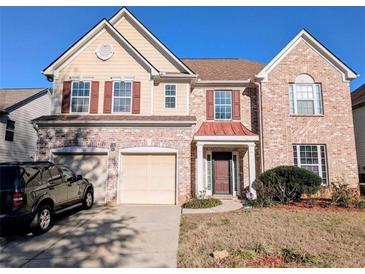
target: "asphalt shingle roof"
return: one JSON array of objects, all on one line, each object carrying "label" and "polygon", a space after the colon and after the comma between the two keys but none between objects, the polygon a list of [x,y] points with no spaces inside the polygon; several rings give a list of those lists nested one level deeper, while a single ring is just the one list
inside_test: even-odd
[{"label": "asphalt shingle roof", "polygon": [[199,74],[199,78],[202,80],[246,80],[250,79],[262,69],[266,65],[261,63],[247,60],[245,59],[195,59],[183,58],[182,61],[191,69],[197,74]]}]

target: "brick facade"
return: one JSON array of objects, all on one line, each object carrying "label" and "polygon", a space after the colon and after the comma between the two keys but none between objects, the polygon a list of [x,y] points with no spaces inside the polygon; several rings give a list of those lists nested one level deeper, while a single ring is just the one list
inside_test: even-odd
[{"label": "brick facade", "polygon": [[[358,187],[358,181],[353,124],[351,106],[349,82],[344,82],[341,73],[309,46],[302,41],[286,55],[268,75],[268,81],[262,83],[263,142],[264,146],[264,165],[266,170],[279,165],[293,165],[293,144],[325,144],[327,149],[329,182],[333,181],[337,177],[343,178],[345,182],[353,187]],[[299,74],[309,74],[315,82],[321,84],[324,115],[307,117],[290,115],[288,88],[289,83],[293,83]]]},{"label": "brick facade", "polygon": [[39,134],[38,145],[38,160],[48,160],[50,155],[50,150],[55,148],[76,146],[83,147],[90,147],[105,148],[109,149],[112,142],[116,142],[116,147],[114,151],[109,151],[108,160],[107,200],[109,204],[115,204],[117,200],[117,190],[119,166],[119,150],[124,148],[139,147],[160,147],[177,149],[178,153],[177,161],[178,163],[177,171],[178,187],[178,201],[182,202],[191,196],[190,169],[191,155],[190,149],[193,131],[191,127],[181,128],[169,128],[165,127],[155,128],[101,128],[41,128],[38,133]]}]

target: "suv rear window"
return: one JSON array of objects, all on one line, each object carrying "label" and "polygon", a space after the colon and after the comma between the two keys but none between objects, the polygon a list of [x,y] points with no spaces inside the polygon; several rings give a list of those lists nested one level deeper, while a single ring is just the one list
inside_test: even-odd
[{"label": "suv rear window", "polygon": [[16,166],[0,166],[0,190],[12,190],[16,189],[16,186],[19,181],[18,178],[19,172],[19,168]]}]

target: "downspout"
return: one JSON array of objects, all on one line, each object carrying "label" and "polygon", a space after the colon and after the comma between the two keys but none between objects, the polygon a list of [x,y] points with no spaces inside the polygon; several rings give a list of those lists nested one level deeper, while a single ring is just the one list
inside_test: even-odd
[{"label": "downspout", "polygon": [[259,114],[259,131],[260,149],[260,158],[261,172],[264,172],[264,167],[265,169],[264,163],[264,159],[263,140],[263,134],[262,109],[262,98],[261,85],[261,81],[258,83],[253,80],[250,82],[253,83],[257,88],[258,92],[258,96]]}]

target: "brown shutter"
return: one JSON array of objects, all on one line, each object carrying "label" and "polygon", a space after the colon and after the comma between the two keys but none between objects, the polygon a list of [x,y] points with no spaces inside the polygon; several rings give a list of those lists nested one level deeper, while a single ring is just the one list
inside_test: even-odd
[{"label": "brown shutter", "polygon": [[214,91],[212,90],[207,90],[206,99],[206,110],[207,120],[214,120]]},{"label": "brown shutter", "polygon": [[232,114],[233,120],[240,120],[240,92],[239,90],[236,90],[232,91],[232,93],[233,98],[232,103],[233,107],[232,108]]},{"label": "brown shutter", "polygon": [[61,112],[64,113],[69,113],[70,111],[70,105],[71,87],[71,81],[64,81],[63,84],[63,88],[62,103],[62,107]]},{"label": "brown shutter", "polygon": [[92,81],[91,90],[91,96],[90,109],[90,113],[98,113],[98,108],[99,90],[99,82],[97,81]]},{"label": "brown shutter", "polygon": [[111,81],[105,81],[104,94],[104,113],[111,113],[112,103],[112,86],[113,82]]},{"label": "brown shutter", "polygon": [[132,106],[132,113],[135,114],[139,114],[140,112],[140,96],[141,82],[138,82],[134,81],[133,84],[133,90],[132,97],[133,95]]}]

